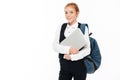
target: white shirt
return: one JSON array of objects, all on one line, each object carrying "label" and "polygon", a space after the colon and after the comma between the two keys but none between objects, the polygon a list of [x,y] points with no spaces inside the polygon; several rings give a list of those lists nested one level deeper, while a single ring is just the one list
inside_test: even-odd
[{"label": "white shirt", "polygon": [[[85,31],[85,32],[84,36],[87,42],[87,44],[83,50],[82,48],[81,52],[80,50],[78,54],[71,54],[70,57],[71,55],[71,60],[74,61],[76,61],[82,59],[86,56],[90,54],[90,45],[89,36],[88,29],[86,26]],[[69,54],[69,52],[70,46],[64,46],[59,44],[59,40],[61,28],[63,26],[58,27],[58,29],[56,31],[55,38],[53,44],[53,49],[58,53],[65,54]],[[78,22],[74,23],[74,24],[70,26],[69,27],[68,23],[64,33],[64,36],[67,37],[74,31],[78,28]]]}]

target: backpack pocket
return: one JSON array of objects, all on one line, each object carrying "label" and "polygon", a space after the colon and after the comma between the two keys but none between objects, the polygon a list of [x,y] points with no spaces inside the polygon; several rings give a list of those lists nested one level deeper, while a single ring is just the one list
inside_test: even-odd
[{"label": "backpack pocket", "polygon": [[96,66],[93,60],[89,57],[85,57],[84,62],[85,65],[87,70],[87,73],[94,73],[96,69]]}]

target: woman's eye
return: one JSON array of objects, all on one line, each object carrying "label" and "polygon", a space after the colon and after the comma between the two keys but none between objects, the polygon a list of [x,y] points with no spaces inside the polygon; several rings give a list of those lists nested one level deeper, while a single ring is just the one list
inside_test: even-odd
[{"label": "woman's eye", "polygon": [[68,14],[68,12],[65,12],[65,14]]},{"label": "woman's eye", "polygon": [[74,11],[70,11],[71,15],[73,12]]}]

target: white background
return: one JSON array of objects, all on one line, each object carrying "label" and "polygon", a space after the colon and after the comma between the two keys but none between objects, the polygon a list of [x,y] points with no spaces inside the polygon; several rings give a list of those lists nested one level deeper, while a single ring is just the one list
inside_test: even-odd
[{"label": "white background", "polygon": [[119,53],[120,55],[119,47],[120,43],[118,42],[120,41],[119,34],[120,34],[119,29],[120,25],[119,20],[120,22],[120,17],[119,0],[1,0],[0,3],[0,80],[56,80],[58,79],[59,67],[58,54],[52,50],[52,42],[53,42],[56,29],[60,24],[66,21],[64,17],[64,7],[67,3],[72,1],[77,3],[78,4],[80,9],[80,13],[78,21],[80,22],[87,23],[89,24],[90,32],[94,33],[93,34],[92,36],[96,38],[99,44],[100,49],[101,51],[102,59],[102,63],[100,67],[94,74],[90,74],[87,76],[87,80],[119,80],[120,68],[119,62],[120,60]]}]

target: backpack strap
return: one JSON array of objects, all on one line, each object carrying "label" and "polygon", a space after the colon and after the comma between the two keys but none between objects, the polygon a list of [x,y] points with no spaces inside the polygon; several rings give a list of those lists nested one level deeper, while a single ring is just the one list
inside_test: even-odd
[{"label": "backpack strap", "polygon": [[85,33],[85,27],[89,28],[88,27],[88,24],[83,23],[79,23],[78,29],[79,27],[83,33],[84,35]]},{"label": "backpack strap", "polygon": [[[80,22],[78,28],[80,28],[84,35],[85,33],[85,27],[87,27],[88,29],[89,30],[89,29],[88,24],[83,23],[81,24]],[[89,31],[88,32],[90,37],[92,34],[92,32],[89,33]]]}]

